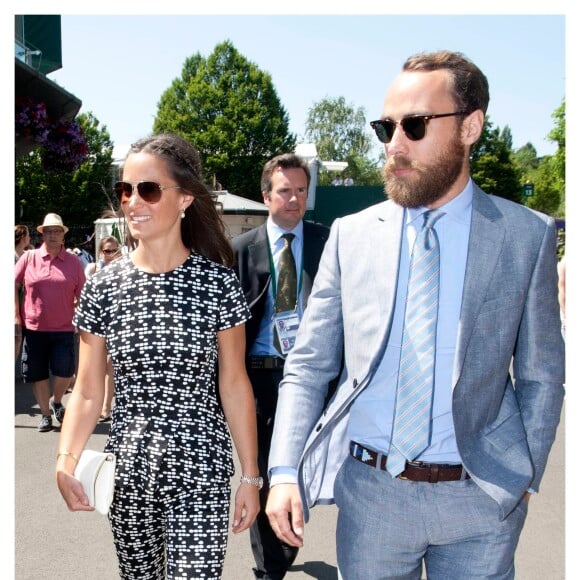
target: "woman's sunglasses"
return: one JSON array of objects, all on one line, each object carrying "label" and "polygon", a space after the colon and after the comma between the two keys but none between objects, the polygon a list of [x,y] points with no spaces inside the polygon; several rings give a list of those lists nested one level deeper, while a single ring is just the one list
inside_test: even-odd
[{"label": "woman's sunglasses", "polygon": [[102,253],[106,255],[110,255],[115,254],[119,252],[119,248],[115,248],[117,249],[104,249],[103,248]]},{"label": "woman's sunglasses", "polygon": [[455,116],[467,115],[466,110],[452,113],[428,115],[415,115],[406,117],[397,122],[389,119],[372,121],[370,124],[380,141],[387,144],[391,142],[397,125],[401,126],[406,136],[413,141],[419,141],[425,137],[427,124],[432,119]]},{"label": "woman's sunglasses", "polygon": [[140,197],[147,203],[155,203],[160,202],[162,191],[168,189],[181,189],[180,185],[162,186],[158,183],[151,181],[142,181],[134,185],[128,182],[120,181],[115,184],[113,189],[118,199],[121,204],[129,200],[135,187]]}]

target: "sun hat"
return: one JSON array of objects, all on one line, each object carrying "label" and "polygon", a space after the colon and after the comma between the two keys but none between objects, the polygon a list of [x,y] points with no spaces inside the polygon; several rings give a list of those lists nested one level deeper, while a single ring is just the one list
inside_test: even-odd
[{"label": "sun hat", "polygon": [[50,213],[45,216],[42,226],[41,224],[37,228],[38,232],[42,233],[44,227],[56,226],[64,229],[65,235],[69,230],[63,223],[62,218],[58,214],[54,213]]}]

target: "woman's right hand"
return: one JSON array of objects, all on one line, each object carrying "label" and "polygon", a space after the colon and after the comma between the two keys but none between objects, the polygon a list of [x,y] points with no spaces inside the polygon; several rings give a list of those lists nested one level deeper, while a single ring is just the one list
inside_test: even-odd
[{"label": "woman's right hand", "polygon": [[60,492],[68,507],[69,511],[94,511],[94,508],[90,506],[88,498],[80,482],[72,475],[63,470],[57,470],[56,474],[57,484]]}]

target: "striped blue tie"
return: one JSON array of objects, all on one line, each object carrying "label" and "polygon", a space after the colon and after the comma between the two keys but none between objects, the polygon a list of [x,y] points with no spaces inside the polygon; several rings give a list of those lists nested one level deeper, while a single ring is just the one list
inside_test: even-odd
[{"label": "striped blue tie", "polygon": [[445,214],[438,210],[431,210],[424,213],[424,226],[418,233],[414,244],[410,263],[402,346],[398,377],[394,425],[387,460],[387,469],[393,478],[405,470],[405,462],[414,460],[429,444],[434,375],[436,334],[439,292],[439,244],[436,232],[433,228],[436,221]]}]

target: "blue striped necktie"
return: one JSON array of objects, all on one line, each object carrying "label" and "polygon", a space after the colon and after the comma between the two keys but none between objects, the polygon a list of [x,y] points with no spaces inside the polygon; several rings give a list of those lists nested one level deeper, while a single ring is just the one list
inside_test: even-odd
[{"label": "blue striped necktie", "polygon": [[435,345],[439,296],[439,244],[436,232],[433,228],[436,221],[445,214],[437,209],[424,212],[424,223],[415,240],[410,262],[401,354],[399,369],[394,422],[390,447],[387,459],[387,469],[393,478],[405,470],[405,462],[413,460],[425,450],[429,445],[435,362]]}]

